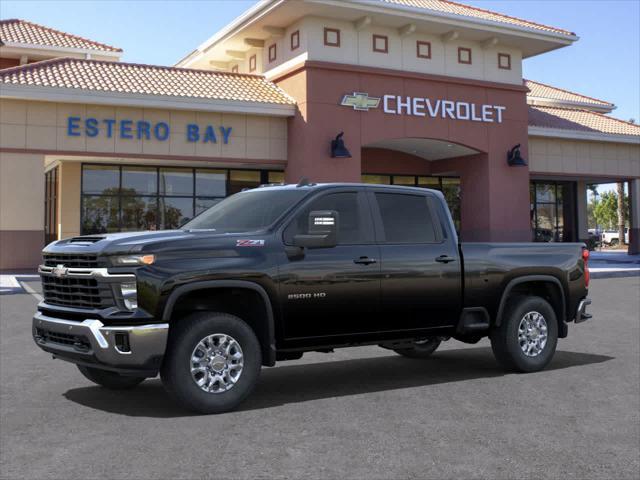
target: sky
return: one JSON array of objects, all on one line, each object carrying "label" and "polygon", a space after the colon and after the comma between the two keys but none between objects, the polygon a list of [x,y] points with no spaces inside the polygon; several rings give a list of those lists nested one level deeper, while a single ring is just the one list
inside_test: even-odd
[{"label": "sky", "polygon": [[[581,38],[574,45],[527,59],[524,63],[524,77],[612,102],[618,106],[612,115],[625,120],[634,119],[640,123],[640,0],[469,0],[464,3],[575,32]],[[0,19],[21,18],[125,49],[122,61],[164,65],[173,65],[256,2],[252,0],[201,0],[197,1],[157,0],[0,0]]]}]

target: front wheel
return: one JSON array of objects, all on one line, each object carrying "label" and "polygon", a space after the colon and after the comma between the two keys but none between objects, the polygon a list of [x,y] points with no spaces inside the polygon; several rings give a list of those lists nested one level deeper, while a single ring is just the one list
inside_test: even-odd
[{"label": "front wheel", "polygon": [[432,355],[436,350],[439,346],[441,342],[438,338],[427,338],[429,339],[414,342],[414,343],[411,347],[407,348],[394,349],[394,351],[400,355],[410,358],[426,358]]},{"label": "front wheel", "polygon": [[557,318],[552,307],[545,299],[535,296],[519,296],[509,300],[501,325],[493,330],[490,335],[491,344],[495,357],[504,368],[511,371],[526,372],[534,372],[544,369],[552,359],[556,349],[558,334]]},{"label": "front wheel", "polygon": [[118,373],[81,365],[77,365],[78,369],[86,378],[95,383],[106,388],[114,390],[124,390],[133,388],[145,380],[146,377],[127,376],[118,374]]},{"label": "front wheel", "polygon": [[193,314],[181,320],[170,334],[169,344],[161,370],[161,379],[166,390],[176,401],[188,409],[200,413],[219,413],[231,410],[243,401],[257,383],[262,362],[260,345],[253,330],[241,319],[230,314],[202,312]]}]

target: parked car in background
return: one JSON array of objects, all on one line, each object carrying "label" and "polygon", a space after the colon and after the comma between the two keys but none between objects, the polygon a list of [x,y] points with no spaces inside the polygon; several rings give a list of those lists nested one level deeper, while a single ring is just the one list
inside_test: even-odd
[{"label": "parked car in background", "polygon": [[[602,235],[602,243],[609,245],[618,245],[620,240],[619,236],[619,232],[616,230],[605,230]],[[624,243],[627,244],[629,243],[629,229],[625,227],[624,234]]]}]

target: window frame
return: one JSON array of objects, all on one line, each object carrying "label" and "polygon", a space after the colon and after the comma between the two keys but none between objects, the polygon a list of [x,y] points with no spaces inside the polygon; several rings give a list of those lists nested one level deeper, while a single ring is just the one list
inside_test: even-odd
[{"label": "window frame", "polygon": [[249,64],[249,72],[251,73],[256,71],[257,69],[257,55],[255,54],[250,56],[248,64]]},{"label": "window frame", "polygon": [[[385,35],[377,34],[372,34],[372,51],[376,53],[380,53],[387,54],[389,53],[389,37]],[[376,43],[379,39],[380,40],[384,42],[384,48],[377,48]]]},{"label": "window frame", "polygon": [[[429,41],[425,41],[417,40],[416,43],[416,54],[417,58],[424,59],[431,59],[432,57],[432,49],[431,42]],[[424,55],[420,53],[421,47],[425,47],[426,46],[428,51],[427,55]]]},{"label": "window frame", "polygon": [[277,43],[272,43],[268,48],[268,59],[269,63],[274,63],[277,59]]},{"label": "window frame", "polygon": [[[437,209],[435,207],[439,203],[434,195],[428,192],[412,191],[408,191],[391,188],[383,188],[369,187],[367,193],[374,224],[377,245],[439,245],[445,243],[448,236],[444,234]],[[376,194],[385,194],[402,195],[423,198],[430,215],[435,239],[433,242],[417,242],[413,241],[403,242],[388,242],[386,238],[383,220],[376,196]]]},{"label": "window frame", "polygon": [[[498,68],[504,70],[511,70],[512,68],[511,59],[511,55],[507,53],[498,53]],[[502,66],[501,61],[502,57],[506,59],[506,66]]]},{"label": "window frame", "polygon": [[300,32],[301,31],[297,30],[293,32],[292,32],[290,36],[290,50],[293,51],[297,50],[300,46]]},{"label": "window frame", "polygon": [[299,215],[306,210],[309,205],[323,197],[334,194],[345,193],[356,193],[357,195],[359,214],[363,221],[362,227],[365,235],[364,236],[370,240],[360,243],[341,243],[339,237],[337,246],[370,245],[376,244],[376,240],[374,223],[371,212],[370,203],[367,198],[365,189],[362,187],[346,187],[342,188],[337,188],[323,189],[310,195],[306,198],[291,212],[289,217],[284,220],[278,233],[284,246],[290,246],[294,245],[285,237],[288,228],[297,220]]},{"label": "window frame", "polygon": [[[458,47],[458,56],[457,54],[459,64],[467,65],[471,65],[472,63],[472,49],[467,47]],[[462,52],[468,52],[468,61],[464,61],[462,58]]]},{"label": "window frame", "polygon": [[[329,27],[324,27],[324,33],[323,37],[324,42],[324,46],[333,47],[337,47],[338,49],[341,45],[341,33],[340,29],[333,28]],[[336,35],[336,42],[334,43],[328,41],[328,33],[335,33]]]}]

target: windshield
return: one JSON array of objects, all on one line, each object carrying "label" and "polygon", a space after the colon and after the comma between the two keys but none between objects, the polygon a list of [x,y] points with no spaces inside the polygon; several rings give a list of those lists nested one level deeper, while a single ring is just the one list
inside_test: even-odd
[{"label": "windshield", "polygon": [[278,218],[307,194],[308,190],[304,189],[296,190],[276,190],[260,189],[243,192],[233,195],[213,206],[186,224],[182,228],[186,230],[214,230],[221,233],[238,233],[262,230],[273,224]]}]

